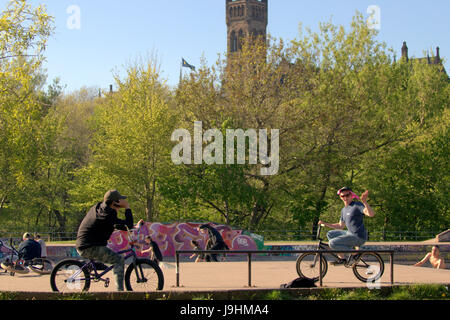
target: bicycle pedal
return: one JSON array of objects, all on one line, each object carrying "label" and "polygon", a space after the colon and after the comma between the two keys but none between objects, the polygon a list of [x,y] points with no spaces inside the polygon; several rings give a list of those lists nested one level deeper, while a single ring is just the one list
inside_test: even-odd
[{"label": "bicycle pedal", "polygon": [[110,281],[110,279],[108,278],[105,279],[105,285],[104,283],[105,288],[109,287]]}]

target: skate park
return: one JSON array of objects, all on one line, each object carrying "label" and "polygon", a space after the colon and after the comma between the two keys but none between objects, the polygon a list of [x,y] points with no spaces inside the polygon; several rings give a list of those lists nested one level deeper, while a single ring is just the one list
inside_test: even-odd
[{"label": "skate park", "polygon": [[[148,293],[132,293],[138,296],[144,294],[159,297],[178,297],[178,299],[188,299],[192,293],[223,299],[264,291],[279,290],[281,285],[289,282],[298,277],[296,267],[297,251],[316,250],[316,243],[310,241],[306,242],[265,242],[260,254],[252,254],[250,265],[246,254],[228,254],[225,261],[215,262],[196,262],[189,258],[189,254],[179,254],[178,269],[175,256],[165,256],[164,262],[161,266],[164,276],[164,287],[162,291]],[[367,242],[362,249],[369,250],[393,250],[393,266],[389,254],[381,254],[385,265],[384,273],[380,279],[372,283],[363,283],[356,278],[351,269],[343,266],[330,266],[321,286],[317,283],[317,289],[324,288],[358,288],[379,289],[397,286],[419,284],[442,284],[446,285],[450,283],[450,272],[449,268],[442,270],[433,269],[428,263],[421,267],[412,266],[428,252],[431,246],[438,245],[445,260],[449,262],[450,242],[437,237],[428,241],[414,242]],[[51,291],[49,275],[38,275],[31,272],[27,274],[16,274],[12,276],[7,272],[1,272],[0,292],[7,293],[26,299],[31,296],[37,299],[53,299],[59,294]],[[47,248],[48,256],[54,262],[69,258],[78,258],[74,245],[58,244],[49,244]],[[95,294],[108,294],[114,292],[114,284],[106,288],[102,282],[91,284],[89,292]],[[268,254],[271,250],[277,253]]]}]

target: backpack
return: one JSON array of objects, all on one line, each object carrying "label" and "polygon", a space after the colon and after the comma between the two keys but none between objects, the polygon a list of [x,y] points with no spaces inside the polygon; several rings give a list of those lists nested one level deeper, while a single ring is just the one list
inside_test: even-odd
[{"label": "backpack", "polygon": [[281,285],[280,288],[307,288],[316,287],[315,282],[317,282],[317,280],[307,278],[303,277],[300,277],[293,280],[288,283],[284,284]]}]

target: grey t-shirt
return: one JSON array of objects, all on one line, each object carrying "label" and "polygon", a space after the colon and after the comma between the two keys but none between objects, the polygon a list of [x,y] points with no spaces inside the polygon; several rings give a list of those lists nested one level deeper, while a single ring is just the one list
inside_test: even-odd
[{"label": "grey t-shirt", "polygon": [[363,211],[365,207],[363,203],[356,201],[354,201],[345,207],[341,211],[341,216],[340,220],[344,222],[349,232],[359,237],[359,238],[367,240],[367,233],[364,225],[363,218],[364,220],[364,215]]}]

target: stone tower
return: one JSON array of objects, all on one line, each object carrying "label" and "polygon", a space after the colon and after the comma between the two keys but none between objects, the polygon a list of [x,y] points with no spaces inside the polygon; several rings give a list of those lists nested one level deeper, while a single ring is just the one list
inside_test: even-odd
[{"label": "stone tower", "polygon": [[240,40],[250,35],[257,36],[261,36],[264,40],[266,37],[266,30],[268,22],[268,0],[226,0],[226,12],[227,34],[227,41],[228,53],[239,51],[241,47]]}]

